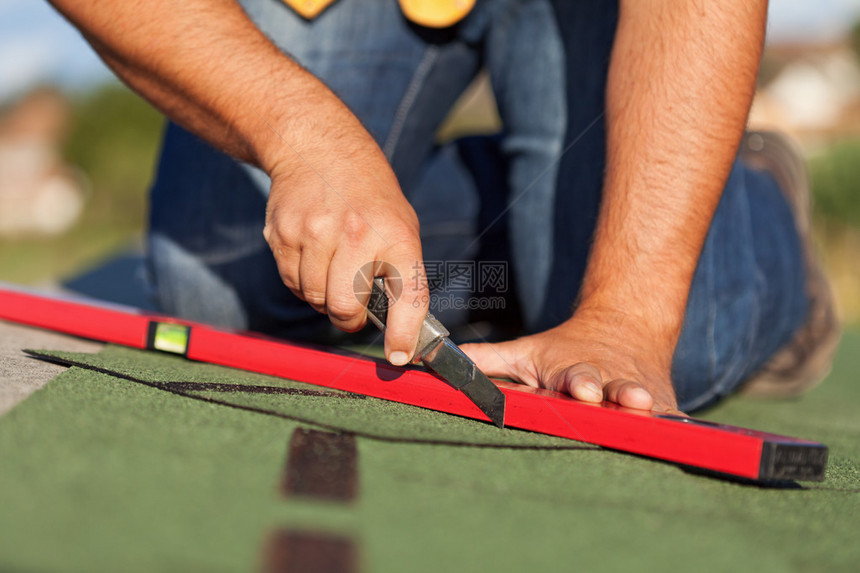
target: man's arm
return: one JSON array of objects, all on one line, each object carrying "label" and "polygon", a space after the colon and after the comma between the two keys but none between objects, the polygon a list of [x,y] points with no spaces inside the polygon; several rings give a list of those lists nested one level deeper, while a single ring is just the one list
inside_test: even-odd
[{"label": "man's arm", "polygon": [[[422,260],[417,217],[402,192],[380,148],[343,103],[317,79],[284,55],[256,28],[234,0],[103,0],[99,1],[51,0],[55,7],[77,26],[111,68],[127,83],[175,121],[230,155],[262,167],[272,179],[264,232],[286,286],[321,312],[327,313],[335,325],[346,330],[356,330],[365,324],[365,310],[354,294],[353,280],[361,264],[380,259],[392,264],[403,277],[412,276],[416,263]],[[386,334],[386,357],[402,365],[412,356],[429,298],[421,281],[404,281],[404,293],[390,311]]]},{"label": "man's arm", "polygon": [[464,347],[490,375],[512,376],[524,382],[564,391],[582,400],[596,402],[606,399],[634,408],[674,410],[677,405],[670,377],[672,358],[683,321],[690,284],[711,221],[742,136],[753,94],[765,31],[766,2],[742,0],[719,2],[679,0],[623,0],[607,85],[607,174],[595,238],[578,305],[571,319],[548,332],[501,344]]}]

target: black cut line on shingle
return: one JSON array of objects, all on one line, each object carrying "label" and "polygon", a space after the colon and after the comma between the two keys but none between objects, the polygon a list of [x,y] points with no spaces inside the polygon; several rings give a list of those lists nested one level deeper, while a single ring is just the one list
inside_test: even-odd
[{"label": "black cut line on shingle", "polygon": [[156,382],[139,379],[114,371],[84,364],[25,348],[24,352],[32,357],[62,365],[72,365],[106,373],[138,382],[157,386],[165,390],[182,393],[186,392],[207,391],[230,393],[274,394],[355,399],[367,399],[364,395],[343,391],[333,391],[258,385],[181,381]]},{"label": "black cut line on shingle", "polygon": [[427,445],[439,445],[491,449],[536,450],[583,450],[599,452],[610,451],[595,445],[531,445],[478,443],[459,440],[404,438],[363,431],[349,431],[334,425],[299,416],[289,415],[272,410],[227,402],[168,387],[161,383],[140,379],[127,374],[33,350],[25,349],[25,353],[34,358],[65,366],[73,366],[127,380],[191,399],[232,408],[281,418],[325,429],[334,432],[353,435],[390,443],[407,443]]},{"label": "black cut line on shingle", "polygon": [[275,394],[297,395],[302,396],[344,398],[351,399],[365,399],[367,396],[346,392],[335,392],[283,387],[201,382],[161,382],[165,389],[182,392],[191,391],[204,391],[248,393]]}]

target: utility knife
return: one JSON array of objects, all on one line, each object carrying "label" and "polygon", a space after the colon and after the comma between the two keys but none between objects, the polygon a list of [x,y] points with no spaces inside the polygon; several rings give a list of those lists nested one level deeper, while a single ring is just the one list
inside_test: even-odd
[{"label": "utility knife", "polygon": [[[456,344],[449,339],[449,332],[429,311],[422,324],[413,362],[422,361],[424,365],[452,387],[461,391],[500,428],[504,428],[505,396],[501,391]],[[381,331],[385,331],[390,300],[385,291],[385,283],[382,277],[374,278],[367,310],[369,318]]]}]

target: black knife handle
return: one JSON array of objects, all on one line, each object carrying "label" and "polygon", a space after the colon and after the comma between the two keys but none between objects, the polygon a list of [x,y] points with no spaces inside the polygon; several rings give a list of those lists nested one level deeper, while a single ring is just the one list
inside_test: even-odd
[{"label": "black knife handle", "polygon": [[[417,361],[430,352],[450,333],[432,314],[428,312],[422,324],[415,355],[412,357],[412,361]],[[384,277],[375,277],[372,284],[372,288],[367,308],[368,318],[384,333],[387,320],[387,312],[391,303],[385,291]]]},{"label": "black knife handle", "polygon": [[385,326],[387,322],[387,314],[390,302],[384,288],[384,277],[374,277],[372,284],[372,288],[367,307],[368,318],[383,332],[385,331]]}]

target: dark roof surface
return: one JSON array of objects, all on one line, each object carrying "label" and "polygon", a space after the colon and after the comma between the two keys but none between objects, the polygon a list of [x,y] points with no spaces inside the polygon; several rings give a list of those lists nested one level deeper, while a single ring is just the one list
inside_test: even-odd
[{"label": "dark roof surface", "polygon": [[844,348],[860,348],[860,334],[848,334],[832,377],[809,395],[791,402],[731,401],[706,416],[719,421],[816,440],[831,446],[829,473],[824,483],[763,487],[694,474],[673,465],[518,430],[499,430],[489,424],[235,370],[190,362],[178,357],[108,346],[100,354],[49,353],[73,366],[0,419],[0,570],[93,571],[189,571],[304,570],[327,566],[336,571],[447,571],[660,570],[686,563],[698,570],[850,570],[860,558],[855,538],[860,528],[860,406],[860,354]]}]

